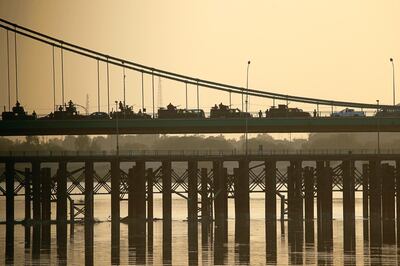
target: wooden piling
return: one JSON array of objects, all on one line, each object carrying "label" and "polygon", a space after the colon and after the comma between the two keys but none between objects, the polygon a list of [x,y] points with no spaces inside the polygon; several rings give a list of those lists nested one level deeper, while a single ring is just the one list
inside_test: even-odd
[{"label": "wooden piling", "polygon": [[363,177],[362,181],[362,185],[363,189],[362,194],[363,200],[362,198],[363,204],[363,237],[364,243],[368,243],[369,239],[369,165],[367,164],[363,164],[362,167],[362,177]]},{"label": "wooden piling", "polygon": [[36,161],[32,161],[32,185],[33,217],[33,223],[32,246],[32,258],[39,258],[40,256],[41,231],[41,224],[40,226],[41,218],[41,206],[40,201],[41,195],[40,168],[40,162]]},{"label": "wooden piling", "polygon": [[208,182],[207,169],[202,167],[201,172],[201,212],[202,222],[209,222],[210,220],[210,204],[208,196]]},{"label": "wooden piling", "polygon": [[24,247],[27,248],[31,247],[30,246],[31,238],[31,195],[31,172],[29,168],[25,168],[24,177],[25,175],[24,185],[25,197],[25,217],[24,221],[25,225],[24,232],[25,230],[25,243]]},{"label": "wooden piling", "polygon": [[121,180],[120,173],[120,163],[118,159],[116,159],[111,161],[111,264],[119,264],[120,258],[120,178]]},{"label": "wooden piling", "polygon": [[[276,222],[277,218],[277,212],[276,207],[277,203],[276,196],[276,161],[265,161],[265,210],[266,230],[265,228],[266,236],[266,263],[275,263],[277,260],[277,226]],[[280,218],[283,219],[283,217]]]},{"label": "wooden piling", "polygon": [[153,212],[153,191],[154,177],[154,173],[152,168],[148,168],[146,172],[147,184],[147,230],[148,252],[151,256],[153,252],[153,221],[154,217]]},{"label": "wooden piling", "polygon": [[354,254],[355,250],[355,192],[354,165],[354,161],[347,160],[342,162],[343,194],[343,229],[344,245],[344,249],[345,253],[349,253]]},{"label": "wooden piling", "polygon": [[41,217],[42,218],[41,225],[41,230],[42,236],[41,247],[44,249],[50,249],[51,239],[51,168],[43,168],[41,169],[42,199],[41,206],[42,210]]},{"label": "wooden piling", "polygon": [[6,250],[5,252],[6,262],[11,262],[14,257],[14,173],[15,175],[14,162],[12,161],[7,161],[6,164],[5,174],[6,176]]},{"label": "wooden piling", "polygon": [[395,178],[394,167],[388,164],[384,164],[382,168],[382,219],[382,244],[394,245],[396,243],[395,220]]},{"label": "wooden piling", "polygon": [[198,181],[197,177],[198,165],[197,161],[189,161],[188,164],[188,221],[197,223],[197,221],[198,213],[197,215],[198,208],[197,203],[198,205],[198,194],[197,187]]},{"label": "wooden piling", "polygon": [[305,215],[305,242],[308,243],[314,243],[314,168],[310,167],[305,167],[303,172],[304,180],[305,196],[304,194]]},{"label": "wooden piling", "polygon": [[376,160],[371,160],[369,163],[369,191],[370,219],[370,248],[380,248],[382,245],[382,220],[381,222],[382,214],[382,199],[381,201],[382,193],[380,163],[380,161]]},{"label": "wooden piling", "polygon": [[163,244],[164,242],[163,249],[163,263],[167,264],[172,262],[172,258],[171,246],[172,236],[172,201],[171,192],[172,194],[171,179],[172,172],[171,165],[171,161],[163,161],[162,164],[162,201],[163,223]]},{"label": "wooden piling", "polygon": [[94,173],[94,166],[92,161],[86,161],[85,164],[85,189],[84,193],[85,197],[85,221],[92,222],[94,221],[94,193],[93,189]]},{"label": "wooden piling", "polygon": [[396,161],[395,177],[396,197],[396,226],[397,230],[396,231],[397,247],[400,247],[400,161]]}]

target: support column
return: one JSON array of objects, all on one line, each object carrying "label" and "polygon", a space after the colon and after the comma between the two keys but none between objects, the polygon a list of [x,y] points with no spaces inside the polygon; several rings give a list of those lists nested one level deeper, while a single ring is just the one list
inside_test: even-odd
[{"label": "support column", "polygon": [[51,243],[51,170],[52,169],[48,168],[41,169],[42,199],[42,211],[41,215],[42,221],[41,226],[42,224],[42,248],[49,250]]},{"label": "support column", "polygon": [[85,239],[85,265],[93,265],[94,260],[93,256],[94,250],[94,234],[93,230],[94,214],[94,189],[93,185],[94,177],[94,165],[92,161],[86,161],[85,164],[85,192],[84,190],[85,198]]},{"label": "support column", "polygon": [[208,240],[210,233],[211,214],[210,216],[211,211],[210,206],[211,208],[210,200],[208,196],[208,175],[207,168],[201,168],[201,221],[202,241],[202,245],[204,246],[208,244]]},{"label": "support column", "polygon": [[305,242],[308,243],[314,243],[314,169],[311,167],[305,167],[304,170],[303,174],[304,178],[305,196]]},{"label": "support column", "polygon": [[362,183],[363,189],[362,193],[363,199],[363,236],[364,244],[369,242],[369,238],[369,168],[368,164],[363,164],[362,167],[362,178],[363,176]]},{"label": "support column", "polygon": [[345,253],[355,254],[355,191],[354,168],[354,161],[347,160],[342,162],[343,184],[343,225],[344,249]]},{"label": "support column", "polygon": [[153,212],[153,191],[154,177],[154,173],[152,168],[148,168],[146,172],[147,182],[147,223],[148,251],[151,256],[153,252],[153,221],[154,217]]},{"label": "support column", "polygon": [[381,191],[382,193],[381,180],[380,161],[376,160],[369,161],[369,188],[370,196],[369,200],[370,206],[370,248],[380,248],[382,245],[382,210]]},{"label": "support column", "polygon": [[227,236],[227,169],[223,167],[223,161],[214,161],[213,164],[214,198],[215,221],[215,225],[222,229],[216,231],[222,234],[220,239],[225,240]]},{"label": "support column", "polygon": [[41,206],[40,202],[41,194],[40,169],[40,162],[36,161],[32,161],[32,179],[33,213],[33,223],[32,246],[32,258],[39,258],[40,256],[41,231]]},{"label": "support column", "polygon": [[382,243],[384,244],[393,245],[396,243],[395,220],[395,178],[394,167],[388,164],[384,164],[382,170],[382,192],[383,190],[382,197],[382,214],[383,218],[382,227],[383,234]]},{"label": "support column", "polygon": [[397,247],[400,247],[400,161],[396,161],[395,179],[396,187],[396,225],[397,231],[396,229],[397,237]]},{"label": "support column", "polygon": [[332,227],[332,169],[324,164],[324,162],[317,162],[317,211],[318,215],[317,219],[318,223],[318,251],[330,251],[332,248],[333,228]]},{"label": "support column", "polygon": [[94,195],[93,187],[94,175],[94,165],[92,161],[86,161],[85,164],[85,216],[85,221],[92,222],[94,221],[94,211],[93,207]]},{"label": "support column", "polygon": [[111,264],[119,264],[120,258],[120,163],[118,159],[116,159],[111,161]]},{"label": "support column", "polygon": [[171,243],[172,239],[172,227],[171,229],[172,223],[172,204],[171,191],[172,193],[171,184],[171,175],[172,171],[171,166],[171,161],[162,161],[162,180],[163,184],[162,186],[163,192],[162,190],[163,222],[163,264],[170,264],[172,261]]},{"label": "support column", "polygon": [[266,263],[276,263],[277,259],[277,223],[276,225],[277,217],[277,211],[276,207],[277,203],[276,196],[276,161],[265,161],[265,218],[266,222],[265,226],[266,236]]},{"label": "support column", "polygon": [[5,250],[6,263],[13,261],[14,255],[14,174],[15,176],[14,161],[7,161],[6,164],[5,174],[6,176],[6,252]]},{"label": "support column", "polygon": [[25,178],[24,182],[25,200],[25,216],[24,223],[25,229],[24,227],[25,233],[25,248],[29,248],[30,247],[31,237],[31,208],[31,172],[29,168],[25,168],[25,174],[24,172]]},{"label": "support column", "polygon": [[188,234],[189,232],[188,239],[188,253],[189,251],[188,257],[189,261],[188,261],[190,265],[197,265],[198,263],[198,202],[198,175],[197,177],[198,169],[198,165],[197,161],[189,161],[188,164]]},{"label": "support column", "polygon": [[197,207],[198,198],[197,193],[198,195],[197,186],[198,182],[197,177],[198,165],[197,161],[189,161],[188,164],[188,221],[191,222],[196,222],[197,224],[197,217],[198,217],[197,213],[198,205]]}]

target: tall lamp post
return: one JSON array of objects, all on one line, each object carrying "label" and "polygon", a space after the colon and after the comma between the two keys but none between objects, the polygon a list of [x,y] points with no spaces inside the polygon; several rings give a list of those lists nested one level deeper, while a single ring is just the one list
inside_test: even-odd
[{"label": "tall lamp post", "polygon": [[392,77],[393,93],[393,105],[395,105],[395,72],[394,59],[392,58],[390,58],[390,61],[392,65]]},{"label": "tall lamp post", "polygon": [[[380,153],[380,117],[378,114],[377,129],[377,151],[379,155]],[[376,100],[377,104],[377,113],[379,110],[379,100]]]},{"label": "tall lamp post", "polygon": [[248,109],[248,90],[249,72],[249,68],[251,61],[249,60],[247,64],[247,70],[246,87],[246,95],[245,106],[246,112],[245,129],[245,154],[247,158],[248,152],[248,119],[247,115]]},{"label": "tall lamp post", "polygon": [[118,105],[118,101],[115,101],[116,107],[115,111],[116,113],[116,154],[118,158],[119,155],[119,125],[118,121],[119,115],[117,111]]}]

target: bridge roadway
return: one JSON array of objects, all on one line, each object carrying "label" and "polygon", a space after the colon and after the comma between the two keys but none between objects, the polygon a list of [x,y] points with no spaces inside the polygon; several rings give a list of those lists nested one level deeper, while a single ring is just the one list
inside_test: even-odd
[{"label": "bridge roadway", "polygon": [[17,121],[0,121],[0,136],[54,135],[86,135],[121,134],[171,134],[194,133],[241,133],[245,132],[247,122],[247,129],[249,133],[279,133],[314,132],[400,132],[400,118],[393,118],[361,117],[341,118],[322,117],[318,118],[251,118],[247,120],[243,118],[235,119],[162,119],[126,120],[122,119],[116,120],[43,120]]},{"label": "bridge roadway", "polygon": [[117,159],[121,162],[131,162],[135,161],[158,162],[167,161],[176,162],[199,161],[239,161],[246,160],[250,162],[263,161],[267,160],[278,161],[341,161],[345,160],[358,161],[368,161],[372,160],[385,161],[400,161],[400,150],[382,150],[379,154],[374,150],[355,150],[351,152],[347,150],[305,150],[287,151],[283,150],[258,152],[250,151],[247,156],[234,150],[230,151],[196,151],[160,151],[154,150],[152,151],[124,151],[117,157],[114,152],[95,152],[57,151],[0,152],[0,163],[4,163],[10,161],[17,163],[33,162],[37,161],[44,162],[83,162],[87,161],[96,162],[111,162]]}]

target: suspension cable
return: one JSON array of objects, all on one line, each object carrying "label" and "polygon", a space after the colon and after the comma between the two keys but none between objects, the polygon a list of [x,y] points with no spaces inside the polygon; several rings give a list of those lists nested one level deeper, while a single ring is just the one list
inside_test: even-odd
[{"label": "suspension cable", "polygon": [[61,66],[62,82],[62,107],[65,103],[64,92],[64,60],[63,51],[62,42],[61,45]]},{"label": "suspension cable", "polygon": [[16,93],[16,100],[17,102],[19,98],[18,89],[18,65],[17,48],[17,33],[15,30],[14,42],[14,46],[15,62],[15,77],[16,81],[15,85]]},{"label": "suspension cable", "polygon": [[97,92],[98,96],[98,112],[100,112],[100,80],[99,65],[99,60],[97,60],[97,84],[98,94]]},{"label": "suspension cable", "polygon": [[109,80],[109,67],[108,58],[107,60],[107,109],[109,114],[110,112],[110,95]]},{"label": "suspension cable", "polygon": [[[155,75],[161,77],[181,82],[186,82],[190,84],[194,84],[198,81],[201,86],[222,91],[230,91],[239,94],[243,92],[244,88],[205,80],[200,80],[187,76],[143,65],[107,55],[82,47],[69,43],[67,43],[52,37],[15,24],[0,18],[0,22],[17,27],[19,30],[11,28],[5,25],[0,25],[0,27],[14,31],[20,34],[47,44],[54,45],[58,47],[62,44],[69,46],[63,48],[65,49],[83,56],[95,58],[102,57],[100,60],[104,62],[107,57],[112,60],[112,64],[121,66],[121,62],[125,63],[125,66],[129,65],[128,69],[139,71],[143,71],[146,75],[156,71]],[[337,101],[297,96],[289,96],[291,101],[313,104],[344,106],[364,108],[378,108],[377,104],[372,104],[352,102]],[[279,100],[286,100],[287,95],[258,90],[250,89],[248,91],[248,95],[265,98],[275,98]],[[391,105],[380,105],[379,107],[398,108]]]},{"label": "suspension cable", "polygon": [[142,111],[145,112],[144,101],[144,74],[145,73],[141,72],[141,88],[142,94],[141,92],[142,96],[141,94],[142,98]]},{"label": "suspension cable", "polygon": [[54,46],[52,46],[52,63],[53,85],[53,106],[55,112],[56,109],[56,89],[55,72],[55,55]]},{"label": "suspension cable", "polygon": [[10,112],[11,110],[11,97],[10,80],[10,68],[9,51],[9,36],[8,32],[9,32],[8,30],[6,31],[7,35],[7,66],[8,88],[8,108]]}]

